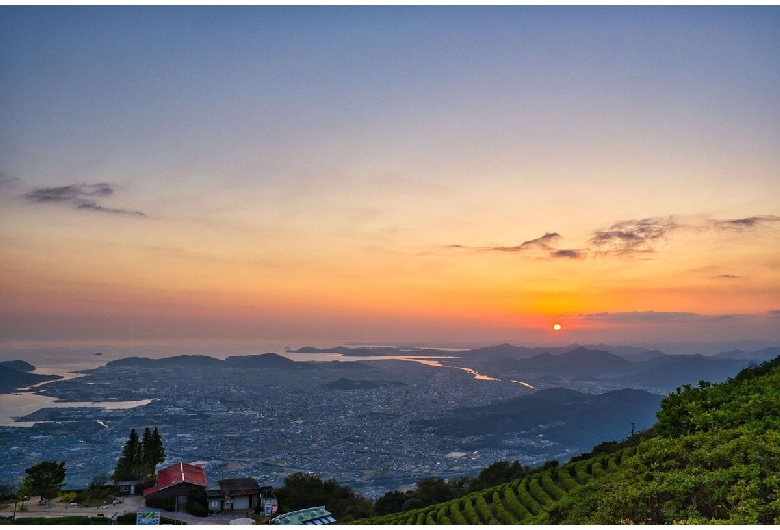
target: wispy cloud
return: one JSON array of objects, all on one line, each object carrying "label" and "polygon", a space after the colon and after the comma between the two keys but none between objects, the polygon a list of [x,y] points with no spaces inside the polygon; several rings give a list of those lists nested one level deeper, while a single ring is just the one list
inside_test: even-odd
[{"label": "wispy cloud", "polygon": [[90,197],[104,197],[113,195],[113,188],[107,183],[97,183],[95,184],[76,184],[59,187],[36,188],[24,195],[25,198],[32,202],[40,203],[57,202],[72,202],[76,203]]},{"label": "wispy cloud", "polygon": [[723,229],[742,230],[755,228],[759,226],[773,223],[780,222],[780,216],[768,215],[763,215],[761,216],[754,216],[746,218],[722,220],[708,220],[711,225],[716,228]]},{"label": "wispy cloud", "polygon": [[532,252],[538,257],[539,253],[541,252],[552,258],[582,259],[586,256],[586,252],[578,249],[557,249],[554,245],[562,237],[556,232],[546,232],[545,234],[537,238],[525,241],[518,245],[510,246],[490,246],[474,247],[457,244],[447,245],[443,247],[447,249],[463,250],[475,252],[490,252],[521,253]]},{"label": "wispy cloud", "polygon": [[78,209],[83,210],[88,210],[100,212],[116,214],[133,215],[141,216],[146,217],[145,213],[138,211],[134,211],[125,209],[109,208],[101,206],[94,202],[90,201],[83,201],[78,205]]},{"label": "wispy cloud", "polygon": [[719,275],[712,277],[716,279],[729,280],[741,278],[739,276],[731,274],[722,274],[720,275]]},{"label": "wispy cloud", "polygon": [[587,251],[580,250],[576,249],[562,249],[551,252],[551,257],[556,258],[582,259],[586,257]]},{"label": "wispy cloud", "polygon": [[689,312],[667,312],[645,311],[634,311],[630,312],[605,312],[584,314],[576,315],[586,320],[593,321],[623,323],[670,322],[689,321],[701,318],[700,314]]},{"label": "wispy cloud", "polygon": [[668,233],[679,227],[672,217],[663,218],[658,217],[649,219],[620,221],[605,229],[595,231],[589,242],[596,248],[598,253],[626,254],[653,252],[654,245],[657,241],[666,237]]},{"label": "wispy cloud", "polygon": [[84,183],[57,187],[50,187],[36,188],[26,193],[22,196],[30,202],[39,204],[54,203],[67,203],[80,210],[92,211],[115,214],[142,216],[147,216],[143,212],[117,208],[111,208],[100,205],[95,199],[109,197],[114,194],[114,189],[109,183],[98,183],[90,184]]},{"label": "wispy cloud", "polygon": [[[537,238],[525,241],[518,245],[510,246],[469,246],[458,244],[447,245],[443,248],[477,252],[498,252],[521,253],[533,251],[537,259],[541,255],[552,258],[582,259],[593,256],[627,256],[654,252],[658,244],[667,238],[674,232],[695,232],[719,230],[746,231],[756,231],[775,223],[780,223],[780,216],[768,215],[760,215],[745,218],[720,220],[701,218],[685,218],[684,222],[673,216],[625,220],[619,221],[606,228],[593,231],[586,248],[576,249],[563,249],[555,247],[562,237],[558,232],[548,232]],[[735,275],[724,274],[713,277],[720,279],[738,279]]]},{"label": "wispy cloud", "polygon": [[645,324],[649,323],[658,324],[664,324],[700,322],[714,322],[728,320],[734,320],[750,316],[751,315],[728,314],[706,315],[690,312],[639,311],[634,311],[630,312],[606,312],[575,315],[578,317],[588,321],[595,321],[608,323],[627,324]]},{"label": "wispy cloud", "polygon": [[491,251],[510,252],[516,252],[536,249],[543,250],[552,250],[551,244],[560,238],[559,234],[555,232],[548,232],[538,238],[526,241],[516,246],[505,246],[483,247],[479,250]]}]

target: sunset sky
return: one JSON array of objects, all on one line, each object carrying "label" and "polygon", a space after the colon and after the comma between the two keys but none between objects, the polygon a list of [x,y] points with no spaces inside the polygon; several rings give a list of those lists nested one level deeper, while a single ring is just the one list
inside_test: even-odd
[{"label": "sunset sky", "polygon": [[512,341],[519,344],[600,341],[610,343],[741,340],[780,341],[780,7],[749,8],[607,7],[390,8],[314,7],[0,7],[0,341],[279,340],[294,344],[355,341]]}]

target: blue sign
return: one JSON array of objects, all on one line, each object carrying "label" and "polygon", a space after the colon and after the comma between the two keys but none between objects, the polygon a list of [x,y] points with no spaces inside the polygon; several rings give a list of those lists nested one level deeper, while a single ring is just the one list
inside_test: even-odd
[{"label": "blue sign", "polygon": [[160,525],[160,512],[142,512],[137,512],[136,525]]}]

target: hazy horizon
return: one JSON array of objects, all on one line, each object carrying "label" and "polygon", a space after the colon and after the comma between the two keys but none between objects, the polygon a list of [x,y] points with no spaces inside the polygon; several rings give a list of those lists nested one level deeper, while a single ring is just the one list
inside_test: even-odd
[{"label": "hazy horizon", "polygon": [[780,341],[752,341],[660,343],[635,344],[605,343],[523,343],[516,341],[505,341],[449,342],[445,341],[423,342],[341,342],[281,343],[274,341],[169,341],[98,342],[86,343],[38,342],[0,343],[0,361],[23,360],[36,366],[38,373],[55,373],[59,375],[70,370],[90,368],[103,365],[109,361],[131,357],[148,357],[154,359],[184,355],[203,355],[223,359],[227,357],[276,353],[297,361],[314,360],[365,360],[365,357],[327,357],[333,354],[320,354],[294,353],[298,349],[308,346],[323,349],[345,346],[352,348],[366,347],[429,348],[456,352],[508,343],[519,347],[564,349],[582,347],[611,349],[620,348],[633,348],[649,350],[659,350],[668,355],[688,355],[692,354],[711,355],[732,350],[758,351],[768,347],[780,347]]},{"label": "hazy horizon", "polygon": [[747,341],[780,343],[780,9],[776,7],[64,7],[0,6],[0,344],[218,343],[339,344],[348,343],[691,344]]}]

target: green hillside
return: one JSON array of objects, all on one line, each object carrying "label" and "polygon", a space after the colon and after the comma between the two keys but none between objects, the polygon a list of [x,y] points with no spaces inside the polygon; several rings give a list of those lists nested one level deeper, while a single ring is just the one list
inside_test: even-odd
[{"label": "green hillside", "polygon": [[[537,471],[521,479],[443,503],[419,509],[356,521],[361,524],[656,524],[680,523],[780,524],[780,361],[780,357],[759,366],[745,369],[734,378],[720,384],[700,383],[697,387],[685,386],[662,400],[657,422],[653,429],[622,444],[601,444],[589,455],[577,461]],[[616,449],[606,453],[601,452],[608,447]]]}]

